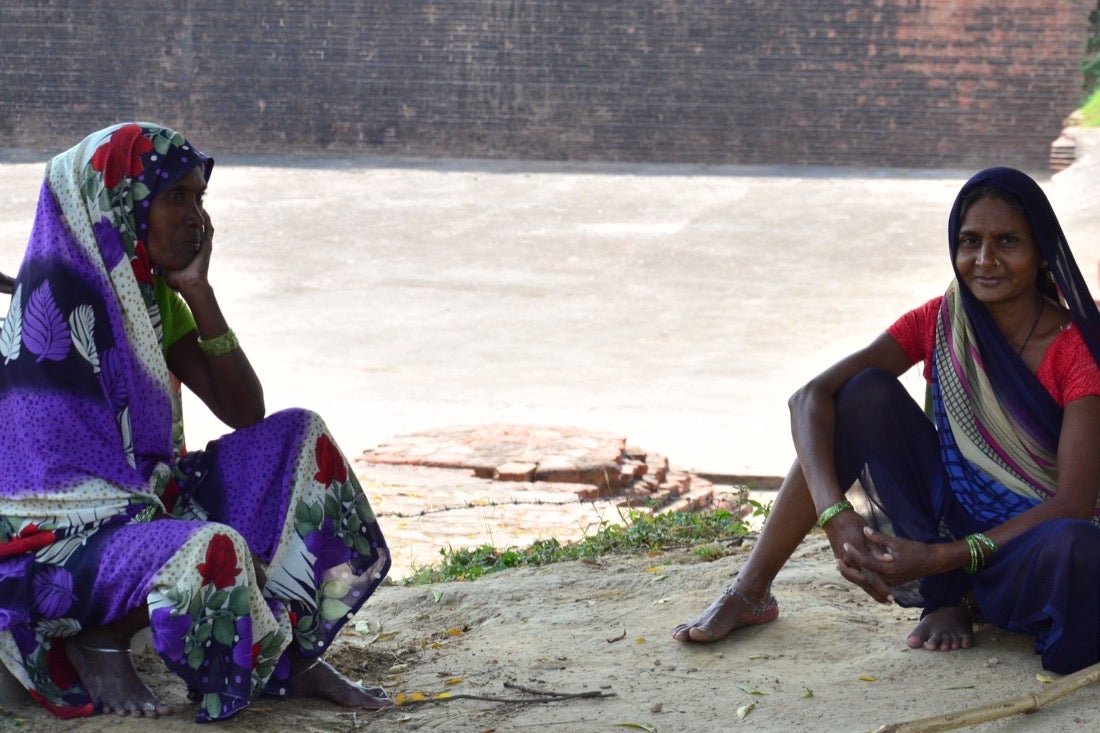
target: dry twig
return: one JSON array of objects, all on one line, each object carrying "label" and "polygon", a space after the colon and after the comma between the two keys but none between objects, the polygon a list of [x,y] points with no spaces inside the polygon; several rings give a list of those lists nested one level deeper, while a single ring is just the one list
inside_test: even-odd
[{"label": "dry twig", "polygon": [[445,697],[427,697],[421,700],[407,700],[397,705],[382,710],[391,711],[406,708],[412,705],[421,705],[431,703],[445,703],[457,700],[472,700],[516,704],[522,705],[555,702],[578,699],[602,699],[615,697],[615,693],[592,690],[575,693],[562,693],[542,690],[526,687],[506,680],[503,687],[526,693],[524,697],[512,697],[477,695],[461,693],[457,694],[449,694]]},{"label": "dry twig", "polygon": [[874,733],[937,733],[967,727],[1018,714],[1034,712],[1046,704],[1069,694],[1100,679],[1100,662],[1055,681],[1035,692],[1022,694],[998,701],[935,716],[885,725],[877,729]]}]

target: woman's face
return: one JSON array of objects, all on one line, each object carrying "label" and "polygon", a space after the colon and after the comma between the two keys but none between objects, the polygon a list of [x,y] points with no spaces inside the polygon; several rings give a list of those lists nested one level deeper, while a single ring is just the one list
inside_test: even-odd
[{"label": "woman's face", "polygon": [[1010,204],[996,197],[986,197],[973,202],[964,214],[959,231],[955,264],[962,280],[976,298],[987,305],[1009,303],[1022,298],[1033,304],[1038,292],[1036,281],[1041,258],[1026,217]]},{"label": "woman's face", "polygon": [[196,166],[165,190],[159,193],[150,205],[146,246],[150,265],[167,270],[183,270],[196,255],[202,243],[204,222],[202,205],[206,182],[201,166]]}]

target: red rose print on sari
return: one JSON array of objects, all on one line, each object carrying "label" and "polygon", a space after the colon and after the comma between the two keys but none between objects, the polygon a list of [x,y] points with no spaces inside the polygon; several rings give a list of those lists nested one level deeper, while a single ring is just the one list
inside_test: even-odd
[{"label": "red rose print on sari", "polygon": [[206,556],[206,562],[198,564],[197,569],[203,580],[202,586],[213,583],[216,589],[222,589],[233,585],[241,570],[237,563],[237,558],[232,541],[226,534],[215,534],[208,546]]},{"label": "red rose print on sari", "polygon": [[179,485],[175,477],[171,477],[166,485],[160,498],[166,512],[171,513],[173,510],[179,498]]},{"label": "red rose print on sari", "polygon": [[17,555],[34,552],[55,542],[55,532],[47,530],[40,530],[36,523],[29,523],[16,536],[6,542],[0,543],[0,557]]},{"label": "red rose print on sari", "polygon": [[346,482],[348,477],[346,464],[339,451],[326,434],[322,434],[317,440],[315,451],[317,465],[319,469],[314,478],[320,483],[327,486],[335,482]]},{"label": "red rose print on sari", "polygon": [[131,263],[135,276],[139,282],[148,285],[152,285],[153,281],[152,270],[144,243],[140,240],[136,242],[135,251],[135,256],[131,259]]},{"label": "red rose print on sari", "polygon": [[110,139],[96,150],[91,160],[91,165],[94,170],[102,172],[106,188],[112,189],[126,176],[135,177],[143,171],[141,156],[153,150],[153,143],[142,134],[142,128],[137,125],[125,125],[112,133]]},{"label": "red rose print on sari", "polygon": [[78,679],[76,671],[67,655],[67,640],[63,638],[54,639],[46,656],[46,665],[51,680],[62,690],[69,690]]}]

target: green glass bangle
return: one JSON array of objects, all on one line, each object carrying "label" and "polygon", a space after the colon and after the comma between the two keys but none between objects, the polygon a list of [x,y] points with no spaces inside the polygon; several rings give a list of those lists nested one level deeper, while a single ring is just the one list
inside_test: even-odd
[{"label": "green glass bangle", "polygon": [[966,573],[971,575],[975,574],[985,567],[987,549],[991,555],[998,549],[996,544],[989,538],[982,533],[974,533],[963,538],[969,550],[970,560],[968,566],[964,569]]},{"label": "green glass bangle", "polygon": [[224,333],[207,341],[200,337],[198,339],[198,346],[205,356],[210,357],[217,357],[226,355],[239,348],[239,342],[233,330],[229,329]]},{"label": "green glass bangle", "polygon": [[838,514],[844,511],[853,509],[851,502],[847,500],[843,500],[823,510],[818,518],[817,525],[820,528],[824,528],[827,523]]}]

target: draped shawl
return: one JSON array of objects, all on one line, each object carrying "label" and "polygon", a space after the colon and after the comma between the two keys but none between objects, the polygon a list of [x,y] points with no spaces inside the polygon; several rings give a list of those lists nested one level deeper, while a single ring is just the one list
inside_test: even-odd
[{"label": "draped shawl", "polygon": [[[150,205],[158,193],[198,165],[209,175],[214,163],[174,131],[152,123],[126,123],[98,131],[48,163],[29,240],[8,313],[0,333],[0,455],[0,516],[34,518],[67,525],[97,522],[136,504],[157,505],[180,447],[179,406],[161,346],[160,320],[145,243]],[[0,541],[24,528],[0,526]]]},{"label": "draped shawl", "polygon": [[[973,516],[1000,522],[1037,502],[1050,497],[1057,489],[1057,447],[1063,412],[997,326],[987,308],[963,285],[956,268],[956,279],[946,293],[937,324],[932,383],[933,401],[946,465],[957,495]],[[1008,168],[990,168],[975,175],[961,188],[949,217],[949,247],[954,268],[965,201],[977,187],[989,187],[1015,195],[1020,202],[1042,259],[1046,261],[1059,293],[1094,359],[1100,365],[1100,315],[1073,257],[1050,203],[1036,182],[1022,172]],[[1094,516],[1100,518],[1100,505]]]}]

